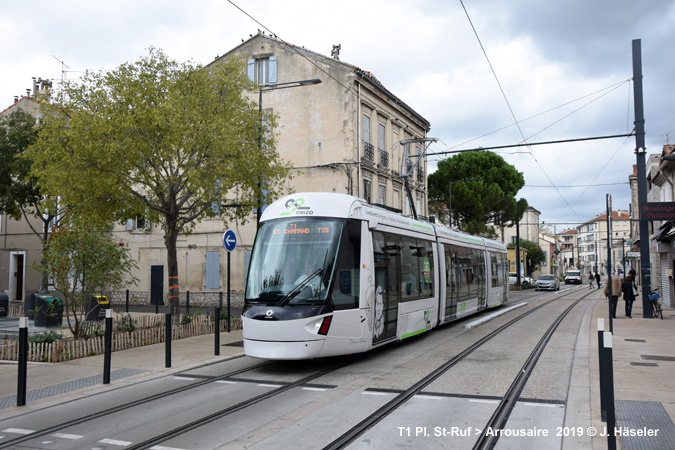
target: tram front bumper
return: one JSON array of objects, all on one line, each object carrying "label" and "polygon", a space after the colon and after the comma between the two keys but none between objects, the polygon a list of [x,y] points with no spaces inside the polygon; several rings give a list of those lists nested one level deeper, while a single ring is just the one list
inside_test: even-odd
[{"label": "tram front bumper", "polygon": [[245,355],[263,359],[291,360],[308,359],[318,357],[325,342],[325,336],[318,335],[315,327],[309,325],[321,321],[321,317],[296,320],[276,321],[257,320],[243,317],[243,338]]},{"label": "tram front bumper", "polygon": [[244,350],[246,355],[255,358],[277,360],[297,360],[314,358],[318,356],[324,343],[324,340],[294,342],[272,341],[259,341],[248,339],[244,339]]}]

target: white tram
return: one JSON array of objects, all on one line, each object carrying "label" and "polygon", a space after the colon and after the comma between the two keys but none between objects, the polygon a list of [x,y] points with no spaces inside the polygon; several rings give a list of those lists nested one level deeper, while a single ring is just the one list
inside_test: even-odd
[{"label": "white tram", "polygon": [[319,193],[300,193],[282,198],[267,207],[263,215],[251,258],[246,286],[245,305],[242,315],[244,348],[248,356],[266,359],[304,359],[362,352],[381,345],[420,334],[436,326],[479,311],[504,304],[508,299],[508,273],[506,248],[503,243],[465,234],[406,217],[369,204],[358,198],[341,194]]}]

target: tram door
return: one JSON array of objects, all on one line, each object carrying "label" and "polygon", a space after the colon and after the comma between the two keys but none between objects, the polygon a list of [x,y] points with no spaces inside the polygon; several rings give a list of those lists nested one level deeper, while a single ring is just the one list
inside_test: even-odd
[{"label": "tram door", "polygon": [[379,232],[373,232],[373,241],[375,269],[375,297],[373,329],[373,344],[396,335],[398,311],[399,290],[397,281],[399,277],[400,248],[396,236]]}]

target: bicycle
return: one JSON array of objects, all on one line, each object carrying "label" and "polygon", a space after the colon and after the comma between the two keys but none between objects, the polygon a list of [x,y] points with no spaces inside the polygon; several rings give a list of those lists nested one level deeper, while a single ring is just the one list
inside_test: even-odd
[{"label": "bicycle", "polygon": [[659,318],[663,320],[663,313],[661,305],[659,301],[660,296],[658,292],[658,288],[653,290],[648,296],[649,300],[652,302],[653,318]]}]

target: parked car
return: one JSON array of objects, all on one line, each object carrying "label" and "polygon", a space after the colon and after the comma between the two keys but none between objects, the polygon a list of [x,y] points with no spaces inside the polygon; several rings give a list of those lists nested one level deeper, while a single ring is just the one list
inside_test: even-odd
[{"label": "parked car", "polygon": [[556,291],[560,289],[560,283],[558,279],[554,275],[550,274],[544,274],[539,277],[535,284],[535,291],[544,290],[552,290]]},{"label": "parked car", "polygon": [[569,270],[566,272],[565,279],[565,284],[581,284],[582,282],[581,274],[579,270]]},{"label": "parked car", "polygon": [[[525,276],[521,274],[521,285],[530,285],[534,284],[534,280],[532,278]],[[510,272],[509,275],[509,282],[508,280],[509,285],[514,284],[516,284],[517,276],[516,272]]]}]

